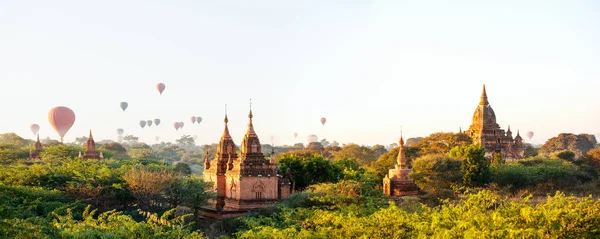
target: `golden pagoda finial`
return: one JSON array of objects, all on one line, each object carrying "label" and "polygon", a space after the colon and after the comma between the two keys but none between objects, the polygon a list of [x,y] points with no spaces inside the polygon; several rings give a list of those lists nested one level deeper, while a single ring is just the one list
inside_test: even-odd
[{"label": "golden pagoda finial", "polygon": [[252,119],[253,118],[252,109],[252,100],[250,97],[249,106],[250,110],[249,114],[249,118]]},{"label": "golden pagoda finial", "polygon": [[224,123],[227,124],[228,123],[227,110],[227,104],[225,104],[225,114]]},{"label": "golden pagoda finial", "polygon": [[486,91],[485,84],[483,85],[482,94],[480,98],[480,103],[478,104],[483,105],[489,105],[488,99]]}]

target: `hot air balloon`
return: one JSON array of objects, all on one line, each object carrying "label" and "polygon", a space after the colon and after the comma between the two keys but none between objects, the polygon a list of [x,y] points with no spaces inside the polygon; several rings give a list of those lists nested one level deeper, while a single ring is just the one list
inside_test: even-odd
[{"label": "hot air balloon", "polygon": [[201,120],[202,122],[202,117],[198,116],[196,116],[196,120],[197,124],[200,124]]},{"label": "hot air balloon", "polygon": [[154,123],[157,127],[161,122],[161,120],[157,118],[158,119],[154,119]]},{"label": "hot air balloon", "polygon": [[157,89],[162,96],[162,94],[165,88],[165,84],[161,83],[158,83],[156,86]]},{"label": "hot air balloon", "polygon": [[31,132],[35,135],[39,132],[40,126],[37,124],[34,124],[30,125],[30,128]]},{"label": "hot air balloon", "polygon": [[61,143],[66,134],[74,124],[76,118],[74,112],[70,109],[61,105],[50,110],[48,115],[48,119],[54,130],[58,133],[61,138]]},{"label": "hot air balloon", "polygon": [[153,122],[152,120],[147,120],[147,123],[148,127],[152,126]]},{"label": "hot air balloon", "polygon": [[296,139],[298,135],[299,134],[295,132],[294,135],[294,136]]},{"label": "hot air balloon", "polygon": [[184,122],[179,122],[179,128],[182,128],[184,126]]},{"label": "hot air balloon", "polygon": [[309,135],[308,137],[308,141],[309,143],[318,142],[318,138],[317,136],[313,134],[314,135]]},{"label": "hot air balloon", "polygon": [[140,122],[139,120],[139,125],[140,125],[142,129],[146,126],[146,121],[145,120],[141,120]]},{"label": "hot air balloon", "polygon": [[181,127],[179,127],[179,122],[175,122],[173,125],[176,130],[177,130]]},{"label": "hot air balloon", "polygon": [[192,124],[196,123],[196,117],[194,116],[191,117]]},{"label": "hot air balloon", "polygon": [[534,132],[530,131],[526,133],[527,137],[531,140],[534,135]]},{"label": "hot air balloon", "polygon": [[123,135],[124,131],[122,128],[118,128],[117,130],[117,134],[120,136]]},{"label": "hot air balloon", "polygon": [[323,126],[326,122],[326,118],[322,117],[320,120],[320,121]]},{"label": "hot air balloon", "polygon": [[128,107],[128,103],[126,102],[120,102],[120,107],[124,112]]},{"label": "hot air balloon", "polygon": [[156,136],[155,139],[157,143],[159,140],[159,136]]}]

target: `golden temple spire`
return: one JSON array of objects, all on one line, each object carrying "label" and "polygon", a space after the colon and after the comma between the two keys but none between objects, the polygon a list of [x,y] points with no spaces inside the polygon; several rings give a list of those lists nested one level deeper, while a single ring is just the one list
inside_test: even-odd
[{"label": "golden temple spire", "polygon": [[225,114],[224,121],[225,125],[224,132],[222,136],[222,140],[224,138],[230,139],[231,137],[228,129],[228,125],[227,108],[227,104],[225,104]]},{"label": "golden temple spire", "polygon": [[404,142],[402,134],[402,129],[401,131],[401,135],[399,143],[399,150],[397,159],[397,163],[396,167],[402,169],[407,169],[408,167],[407,162],[406,164],[407,159],[404,150]]},{"label": "golden temple spire", "polygon": [[489,105],[488,99],[486,91],[485,84],[483,86],[482,94],[480,98],[480,103],[478,104],[483,105]]}]

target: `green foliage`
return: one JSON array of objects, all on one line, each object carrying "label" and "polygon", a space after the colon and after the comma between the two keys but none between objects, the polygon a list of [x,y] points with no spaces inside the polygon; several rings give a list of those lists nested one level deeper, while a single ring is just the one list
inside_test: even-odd
[{"label": "green foliage", "polygon": [[[282,212],[267,218],[246,218],[245,221],[250,229],[236,234],[240,238],[398,238],[527,238],[595,238],[600,236],[600,203],[590,197],[584,198],[567,197],[561,193],[548,197],[546,201],[536,205],[529,202],[528,198],[515,201],[508,200],[495,196],[489,191],[483,191],[456,202],[447,202],[439,207],[431,208],[424,206],[412,213],[402,210],[392,203],[372,211],[352,211],[353,203],[339,210],[326,210],[319,208],[283,208]],[[345,192],[337,189],[340,185],[332,188],[325,188],[331,196]]]},{"label": "green foliage", "polygon": [[338,151],[334,153],[334,159],[338,160],[345,159],[354,159],[361,165],[367,165],[368,163],[376,161],[380,154],[372,149],[371,147],[354,144],[347,144]]},{"label": "green foliage", "polygon": [[436,196],[443,197],[449,197],[454,193],[452,188],[461,184],[464,177],[464,173],[462,167],[463,161],[443,154],[430,154],[417,158],[413,163],[413,172],[409,175],[421,190]]},{"label": "green foliage", "polygon": [[179,173],[183,175],[190,175],[192,172],[192,170],[189,164],[179,162],[179,163],[176,164],[174,170]]},{"label": "green foliage", "polygon": [[78,157],[79,153],[83,153],[85,150],[83,147],[75,145],[71,145],[60,144],[51,146],[44,147],[44,151],[40,153],[40,155],[43,159],[47,161],[60,160],[74,158]]},{"label": "green foliage", "polygon": [[43,217],[55,210],[71,202],[63,193],[57,190],[47,190],[37,187],[12,186],[8,186],[0,184],[0,219],[9,219],[13,218],[24,219],[32,217]]},{"label": "green foliage", "polygon": [[0,134],[0,144],[5,145],[11,145],[15,147],[16,148],[20,148],[34,144],[35,142],[32,140],[25,139],[21,137],[14,133],[3,133],[5,134]]},{"label": "green foliage", "polygon": [[526,158],[538,156],[540,149],[541,148],[536,148],[534,147],[530,144],[526,143],[525,145],[524,152],[524,156],[522,157]]},{"label": "green foliage", "polygon": [[430,154],[444,154],[449,152],[453,148],[457,146],[463,146],[468,145],[472,143],[472,139],[465,134],[461,133],[446,133],[440,132],[438,133],[434,133],[414,144],[412,146],[420,149],[419,152],[419,156]]},{"label": "green foliage", "polygon": [[470,144],[472,145],[454,147],[450,152],[450,156],[456,157],[462,159],[463,159],[463,164],[464,178],[463,182],[465,186],[473,187],[474,186],[483,186],[491,181],[491,174],[488,161],[485,157],[485,149],[481,145],[475,144]]},{"label": "green foliage", "polygon": [[29,156],[29,149],[27,148],[16,148],[16,146],[12,145],[0,145],[0,163],[2,164],[6,164],[14,162],[18,160],[27,159]]},{"label": "green foliage", "polygon": [[[99,150],[103,151],[104,153],[108,152],[112,154],[112,157],[121,158],[126,158],[128,157],[126,148],[124,147],[120,144],[116,142],[112,142],[110,143],[106,143],[99,147]],[[105,154],[105,158],[109,158],[106,156]]]},{"label": "green foliage", "polygon": [[87,207],[80,217],[84,220],[78,220],[69,209],[65,215],[54,214],[53,225],[60,230],[59,235],[64,238],[203,238],[201,233],[191,231],[190,225],[185,223],[185,216],[176,217],[173,219],[169,219],[172,215],[174,211],[167,211],[160,218],[157,214],[144,213],[146,217],[145,221],[139,222],[135,221],[131,217],[120,212],[110,211],[102,213],[96,216],[96,210]]},{"label": "green foliage", "polygon": [[501,165],[505,164],[505,162],[502,158],[500,154],[501,153],[495,153],[493,154],[493,158],[491,167],[494,168],[500,167]]},{"label": "green foliage", "polygon": [[320,154],[313,154],[307,157],[293,153],[289,154],[282,154],[278,162],[278,167],[283,173],[290,167],[297,190],[298,189],[303,189],[309,185],[325,182],[334,182],[340,179],[342,170],[334,166],[332,162],[325,160]]},{"label": "green foliage", "polygon": [[559,150],[561,151],[556,151],[551,153],[550,156],[552,158],[556,158],[569,161],[574,161],[576,156],[574,152],[567,150]]},{"label": "green foliage", "polygon": [[513,190],[526,189],[545,189],[549,190],[562,189],[567,189],[592,179],[592,176],[581,170],[576,166],[569,162],[563,160],[553,159],[530,159],[506,164],[501,167],[494,169],[494,182],[500,186]]}]

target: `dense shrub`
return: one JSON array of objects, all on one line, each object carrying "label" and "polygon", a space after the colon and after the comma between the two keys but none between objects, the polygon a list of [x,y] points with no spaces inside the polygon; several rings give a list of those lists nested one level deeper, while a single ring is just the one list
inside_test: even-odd
[{"label": "dense shrub", "polygon": [[592,176],[581,170],[576,166],[569,162],[557,159],[545,159],[537,158],[535,159],[525,160],[507,164],[494,170],[494,182],[503,187],[507,187],[515,190],[519,189],[539,187],[554,189],[566,189],[573,186],[592,179]]}]

